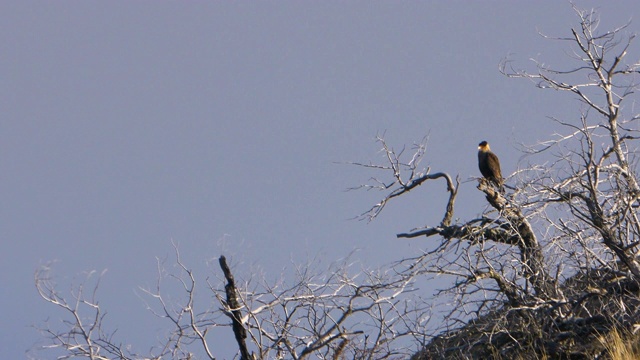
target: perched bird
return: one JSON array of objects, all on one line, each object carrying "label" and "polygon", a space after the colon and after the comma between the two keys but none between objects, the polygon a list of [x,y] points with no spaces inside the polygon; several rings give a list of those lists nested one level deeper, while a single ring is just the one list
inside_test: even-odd
[{"label": "perched bird", "polygon": [[503,183],[500,166],[499,160],[497,156],[490,150],[490,147],[487,141],[482,141],[478,147],[478,157],[479,167],[480,171],[484,177],[492,183],[496,185],[501,192],[504,192]]}]

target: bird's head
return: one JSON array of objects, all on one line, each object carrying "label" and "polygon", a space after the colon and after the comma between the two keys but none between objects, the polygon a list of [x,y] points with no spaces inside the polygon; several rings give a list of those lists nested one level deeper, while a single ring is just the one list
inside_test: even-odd
[{"label": "bird's head", "polygon": [[482,141],[478,146],[478,150],[485,152],[490,151],[490,149],[489,145],[487,141]]}]

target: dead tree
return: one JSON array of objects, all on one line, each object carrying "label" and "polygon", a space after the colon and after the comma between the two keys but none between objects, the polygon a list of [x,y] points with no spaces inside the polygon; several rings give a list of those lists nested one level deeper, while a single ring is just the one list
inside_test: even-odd
[{"label": "dead tree", "polygon": [[[514,343],[532,349],[541,348],[551,352],[560,351],[566,338],[579,339],[578,334],[587,335],[615,326],[630,327],[640,320],[635,296],[630,294],[610,302],[592,301],[594,296],[620,294],[605,278],[616,278],[616,289],[637,289],[639,280],[640,226],[637,210],[640,206],[636,164],[639,114],[629,105],[638,86],[639,62],[625,60],[635,35],[625,33],[626,26],[597,34],[598,18],[594,12],[575,9],[579,19],[579,27],[570,31],[570,37],[548,38],[572,44],[572,59],[578,63],[567,70],[558,70],[537,62],[534,71],[515,69],[511,61],[505,60],[499,68],[507,77],[533,80],[539,88],[557,90],[573,94],[583,105],[575,120],[552,119],[565,131],[552,140],[524,148],[529,163],[509,177],[512,191],[503,196],[480,178],[478,189],[484,193],[491,210],[474,219],[458,223],[451,223],[457,188],[445,173],[430,174],[430,169],[417,169],[415,159],[425,157],[425,146],[420,145],[408,161],[403,161],[404,149],[396,153],[382,137],[378,138],[386,161],[380,165],[356,163],[367,168],[388,172],[388,182],[377,176],[370,184],[358,188],[376,188],[386,192],[382,200],[362,216],[371,220],[375,218],[389,201],[414,189],[428,180],[445,179],[450,196],[443,220],[437,225],[399,234],[398,238],[437,237],[435,249],[407,261],[411,270],[426,274],[453,277],[453,285],[436,296],[450,295],[456,304],[445,314],[441,334],[456,334],[464,323],[464,336],[471,336],[468,327],[472,319],[492,319],[492,325],[477,332],[479,345],[505,349]],[[552,154],[556,158],[548,165],[536,165],[534,159]],[[508,324],[521,321],[527,326],[529,335],[520,333]],[[536,343],[536,337],[549,340],[543,344]],[[455,344],[470,351],[474,346]]]},{"label": "dead tree", "polygon": [[[115,330],[109,334],[103,322],[104,313],[97,300],[98,281],[91,289],[91,297],[86,298],[84,289],[90,283],[82,283],[65,296],[52,281],[48,267],[36,272],[36,285],[43,299],[64,310],[63,323],[42,327],[43,335],[50,342],[39,350],[50,355],[55,351],[69,357],[93,359],[160,359],[233,358],[237,356],[242,359],[378,359],[408,357],[415,349],[415,342],[423,342],[426,337],[425,329],[430,322],[430,305],[414,293],[414,274],[404,274],[395,268],[373,270],[351,269],[355,262],[346,258],[317,273],[310,271],[311,264],[298,265],[292,282],[267,283],[250,274],[245,278],[234,276],[224,256],[219,259],[222,275],[200,281],[191,269],[184,263],[176,246],[175,266],[170,272],[163,262],[158,262],[158,280],[154,288],[143,289],[152,314],[166,321],[169,335],[146,354],[131,353],[129,343],[114,339]],[[219,341],[221,330],[234,333],[238,352],[229,354],[229,347]],[[166,289],[176,284],[181,292],[169,294]],[[68,303],[67,297],[74,297],[76,302]]]},{"label": "dead tree", "polygon": [[[636,281],[640,280],[640,265],[637,258],[640,225],[636,212],[640,193],[635,166],[629,160],[635,158],[639,114],[630,112],[634,107],[625,108],[626,103],[633,101],[633,94],[638,89],[637,76],[640,66],[637,58],[627,63],[628,51],[636,35],[626,33],[627,25],[602,33],[598,33],[599,18],[595,12],[575,9],[580,19],[579,27],[571,30],[571,37],[547,38],[571,44],[573,57],[577,65],[567,70],[552,69],[547,65],[536,63],[536,70],[531,72],[514,68],[511,61],[504,61],[500,69],[507,77],[533,80],[539,88],[556,90],[573,94],[582,104],[581,113],[576,120],[553,120],[568,131],[554,139],[527,148],[531,154],[544,153],[552,149],[562,151],[553,167],[543,171],[527,171],[535,181],[523,181],[525,186],[538,193],[530,202],[543,208],[550,205],[558,205],[562,211],[571,213],[576,220],[572,229],[553,221],[553,226],[562,231],[576,233],[592,232],[588,237],[603,244],[608,250],[606,254],[614,256],[630,273]],[[559,175],[560,168],[564,168],[566,175]]]},{"label": "dead tree", "polygon": [[[470,266],[466,281],[492,280],[508,299],[512,306],[522,305],[534,298],[541,302],[561,299],[562,295],[558,289],[552,276],[547,272],[541,246],[529,222],[516,203],[509,200],[482,178],[479,182],[478,189],[486,194],[486,199],[501,217],[493,219],[485,217],[460,224],[452,224],[454,213],[454,207],[459,185],[459,179],[454,183],[450,175],[440,172],[431,174],[429,169],[419,169],[418,164],[425,155],[426,139],[414,146],[415,150],[409,161],[403,161],[402,157],[404,150],[397,152],[387,144],[384,138],[378,136],[377,141],[381,144],[384,157],[388,163],[379,165],[354,163],[356,165],[388,172],[394,174],[388,182],[375,178],[370,185],[365,185],[352,189],[375,188],[388,192],[377,204],[360,216],[370,220],[378,216],[386,204],[394,198],[408,193],[427,181],[443,180],[449,195],[442,220],[437,226],[428,227],[410,232],[397,234],[397,238],[407,238],[439,236],[442,242],[441,246],[446,247],[448,243],[455,239],[463,241],[472,246],[489,242],[499,243],[517,248],[519,252],[520,266],[519,270],[534,289],[532,293],[516,285],[488,261],[484,264],[490,266]],[[429,271],[440,272],[434,269]]]}]

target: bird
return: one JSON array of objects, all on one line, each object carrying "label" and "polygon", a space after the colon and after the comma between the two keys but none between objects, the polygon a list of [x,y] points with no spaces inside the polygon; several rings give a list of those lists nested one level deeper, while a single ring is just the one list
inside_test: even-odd
[{"label": "bird", "polygon": [[482,173],[483,177],[498,187],[499,190],[504,193],[503,180],[501,173],[500,164],[498,157],[492,152],[489,145],[487,141],[482,141],[478,147],[478,159],[480,172]]}]

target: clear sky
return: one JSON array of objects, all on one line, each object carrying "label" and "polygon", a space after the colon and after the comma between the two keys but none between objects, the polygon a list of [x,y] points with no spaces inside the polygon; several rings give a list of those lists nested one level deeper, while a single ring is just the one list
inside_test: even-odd
[{"label": "clear sky", "polygon": [[[338,162],[382,160],[374,136],[383,132],[396,149],[430,135],[425,166],[459,176],[463,181],[458,198],[457,217],[470,219],[486,207],[472,177],[478,177],[476,150],[479,141],[488,140],[502,161],[503,174],[515,171],[520,157],[515,144],[547,139],[554,129],[545,116],[575,116],[581,106],[567,94],[540,91],[527,81],[507,79],[498,73],[499,60],[510,54],[517,63],[531,68],[530,57],[561,65],[571,65],[560,44],[544,40],[537,32],[566,37],[578,22],[568,1],[325,2],[29,1],[0,1],[0,292],[0,345],[5,359],[26,358],[25,351],[39,344],[39,334],[31,327],[48,318],[55,323],[61,313],[37,297],[32,274],[41,265],[55,260],[54,273],[62,290],[82,279],[84,271],[107,269],[98,295],[108,312],[107,325],[118,330],[118,339],[142,350],[151,346],[169,324],[159,323],[145,309],[136,289],[154,283],[157,257],[172,256],[171,240],[179,244],[184,260],[204,277],[220,271],[212,260],[225,253],[239,279],[258,271],[273,279],[290,271],[291,263],[303,263],[316,257],[326,265],[353,252],[363,267],[372,268],[415,254],[436,239],[397,240],[394,234],[437,222],[442,218],[446,195],[444,183],[429,183],[390,205],[373,223],[348,220],[374,204],[382,194],[344,191],[378,174]],[[578,7],[600,7],[603,30],[633,20],[638,8],[636,1],[576,2]],[[219,358],[229,358],[235,349],[219,343]],[[636,20],[629,29],[636,32],[640,24]]]}]

